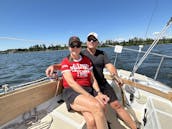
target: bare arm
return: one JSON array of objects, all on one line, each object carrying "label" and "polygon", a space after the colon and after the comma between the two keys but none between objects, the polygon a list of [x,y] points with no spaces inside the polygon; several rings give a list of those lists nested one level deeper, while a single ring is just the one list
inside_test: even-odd
[{"label": "bare arm", "polygon": [[94,89],[96,92],[100,92],[100,89],[98,85],[97,81],[94,76],[93,72],[91,72],[92,81],[92,85]]},{"label": "bare arm", "polygon": [[113,64],[109,63],[105,65],[105,66],[111,74],[119,86],[122,86],[124,84],[122,80],[118,75],[117,70]]},{"label": "bare arm", "polygon": [[109,63],[105,65],[105,66],[111,74],[118,76],[117,70],[113,64]]},{"label": "bare arm", "polygon": [[55,65],[50,65],[46,70],[45,72],[47,77],[52,77],[54,73],[52,73],[56,70],[60,70],[61,66],[61,64],[53,64]]},{"label": "bare arm", "polygon": [[92,85],[94,89],[97,93],[98,95],[97,94],[96,99],[101,103],[103,104],[101,105],[107,104],[109,100],[109,97],[101,93],[100,89],[98,85],[97,81],[94,76],[93,72],[91,72],[92,80]]}]

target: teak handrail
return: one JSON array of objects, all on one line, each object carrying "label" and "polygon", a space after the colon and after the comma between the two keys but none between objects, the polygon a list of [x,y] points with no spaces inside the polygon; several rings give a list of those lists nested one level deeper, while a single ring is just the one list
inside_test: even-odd
[{"label": "teak handrail", "polygon": [[[150,87],[146,85],[145,85],[135,82],[132,81],[127,79],[121,78],[123,80],[124,84],[130,85],[130,86],[138,88],[151,93],[162,97],[171,101],[172,101],[172,92],[170,92],[166,93],[152,87]],[[110,80],[113,80],[113,78],[109,75],[106,74],[105,77],[106,78]]]}]

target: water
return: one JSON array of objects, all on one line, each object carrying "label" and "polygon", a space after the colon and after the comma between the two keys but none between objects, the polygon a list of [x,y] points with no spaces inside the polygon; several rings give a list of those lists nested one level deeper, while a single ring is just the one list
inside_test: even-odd
[{"label": "water", "polygon": [[[8,84],[12,86],[24,83],[45,77],[45,71],[48,66],[52,64],[59,63],[62,59],[63,58],[69,54],[68,50],[65,50],[61,51],[57,51],[35,52],[24,53],[4,54],[0,54],[0,85],[4,84]],[[146,75],[153,78],[156,71],[157,65],[158,65],[160,61],[160,57],[153,57],[149,55],[149,56],[144,62],[138,70],[137,72]],[[116,66],[118,68],[120,68],[128,70],[132,70],[134,64],[136,59],[137,55],[136,53],[127,53],[127,51],[123,51],[123,53],[118,55]],[[157,79],[166,84],[170,86],[172,86],[172,59],[164,59],[164,61],[161,69]],[[161,45],[157,45],[153,50],[153,52],[156,52],[167,55],[172,56],[172,45],[170,44],[163,44]],[[101,48],[105,51],[106,51],[108,55],[112,62],[112,64],[115,57],[114,48]],[[128,48],[133,48],[138,49],[138,47],[136,46],[131,46]],[[148,46],[145,46],[144,49],[147,50]]]}]

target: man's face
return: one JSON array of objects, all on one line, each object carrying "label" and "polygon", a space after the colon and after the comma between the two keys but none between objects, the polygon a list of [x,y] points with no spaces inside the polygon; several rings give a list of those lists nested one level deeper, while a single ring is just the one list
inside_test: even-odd
[{"label": "man's face", "polygon": [[93,36],[89,36],[87,39],[87,47],[90,48],[96,48],[98,44],[98,40]]},{"label": "man's face", "polygon": [[97,48],[98,44],[98,41],[94,42],[87,41],[87,47],[90,48]]}]

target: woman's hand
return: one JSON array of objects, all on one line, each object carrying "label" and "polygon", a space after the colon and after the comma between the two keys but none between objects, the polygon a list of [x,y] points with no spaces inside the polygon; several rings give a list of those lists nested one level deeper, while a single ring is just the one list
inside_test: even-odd
[{"label": "woman's hand", "polygon": [[109,97],[108,96],[103,94],[102,94],[100,91],[96,97],[95,97],[101,104],[106,105],[108,103],[109,99]]},{"label": "woman's hand", "polygon": [[53,77],[54,75],[54,70],[55,70],[53,65],[52,65],[48,67],[45,72],[47,77]]}]

